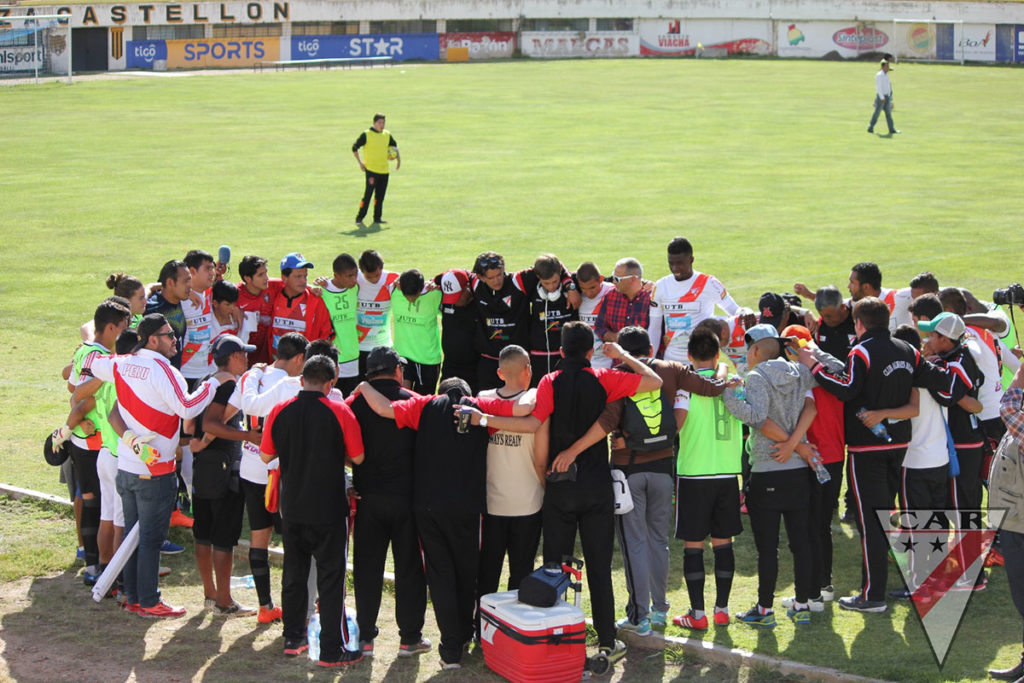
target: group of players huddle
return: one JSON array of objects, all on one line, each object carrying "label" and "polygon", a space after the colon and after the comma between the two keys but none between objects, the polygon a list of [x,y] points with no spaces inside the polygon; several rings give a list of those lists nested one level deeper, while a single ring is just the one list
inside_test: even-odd
[{"label": "group of players huddle", "polygon": [[[998,414],[1002,369],[1020,365],[1004,342],[1012,328],[1002,310],[923,273],[902,290],[883,289],[878,265],[860,262],[850,272],[848,300],[835,286],[761,295],[756,311],[739,307],[716,277],[693,270],[693,245],[677,237],[667,247],[670,274],[651,283],[637,259],[621,258],[608,278],[590,261],[570,272],[555,255],[541,255],[530,268],[508,274],[501,254],[482,252],[470,270],[451,269],[428,279],[417,269],[391,273],[376,250],[335,258],[331,276],[307,283],[313,264],[294,251],[280,260],[280,278],[269,278],[266,259],[248,255],[238,264],[239,284],[223,279],[227,265],[201,249],[163,266],[156,286],[119,273],[107,281],[115,295],[100,304],[66,373],[73,409],[49,445],[68,450],[82,501],[81,530],[89,581],[102,570],[136,519],[143,535],[116,591],[128,610],[154,618],[185,614],[160,599],[154,572],[176,501],[192,513],[196,555],[208,608],[222,615],[255,614],[262,624],[284,619],[285,654],[301,654],[310,607],[305,574],[315,558],[322,624],[320,664],[342,666],[372,654],[385,554],[390,543],[395,559],[396,613],[403,657],[431,649],[422,632],[428,586],[441,632],[441,666],[454,669],[477,631],[474,607],[480,596],[496,590],[507,554],[510,591],[532,570],[543,533],[544,561],[560,561],[581,537],[600,649],[611,660],[625,652],[616,628],[645,635],[668,621],[667,587],[670,527],[684,544],[684,571],[691,607],[673,623],[692,630],[727,624],[734,563],[732,538],[742,532],[741,507],[748,512],[758,556],[758,602],[735,619],[772,628],[780,520],[785,523],[793,557],[796,595],[782,601],[791,620],[803,625],[833,597],[831,522],[845,471],[864,556],[862,587],[839,606],[868,613],[886,610],[887,545],[873,510],[902,508],[980,508],[984,454],[1004,431]],[[287,405],[319,385],[331,403],[340,463],[347,459],[355,480],[333,489],[296,463],[312,438],[285,431]],[[302,518],[319,495],[346,537],[350,513],[341,486],[353,502],[354,576],[359,642],[351,645],[343,629],[345,541],[333,561],[320,550],[338,540],[332,531],[313,544],[297,542],[321,532]],[[258,610],[241,605],[230,594],[232,559],[246,510],[251,530],[249,564],[259,601]],[[286,527],[282,607],[272,599],[268,552],[279,500]],[[628,592],[626,616],[616,622],[611,583],[612,534],[619,538]],[[154,513],[133,488],[163,479],[182,492]],[[711,538],[717,598],[709,616],[704,605],[704,546]],[[628,484],[633,511],[615,515],[609,464]],[[469,432],[486,436],[459,446],[451,407],[471,413]],[[428,427],[435,395],[443,399],[442,423]],[[913,585],[895,597],[926,599],[925,591]],[[950,476],[950,457],[959,462],[959,476]],[[800,295],[813,300],[813,310],[801,308]],[[946,447],[947,423],[956,449]]]}]

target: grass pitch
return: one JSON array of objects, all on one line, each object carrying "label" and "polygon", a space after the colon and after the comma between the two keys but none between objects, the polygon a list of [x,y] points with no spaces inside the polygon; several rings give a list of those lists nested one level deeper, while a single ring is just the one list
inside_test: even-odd
[{"label": "grass pitch", "polygon": [[[192,248],[230,244],[235,255],[262,253],[274,264],[285,252],[300,250],[326,275],[336,254],[377,248],[390,269],[468,267],[480,250],[499,250],[512,268],[526,267],[539,252],[554,251],[571,267],[591,259],[607,272],[624,255],[639,257],[652,280],[666,274],[664,245],[675,235],[687,235],[695,245],[697,268],[718,275],[741,305],[754,305],[762,290],[790,290],[794,281],[844,286],[851,265],[864,259],[880,262],[887,286],[903,286],[922,269],[935,271],[941,283],[967,286],[987,299],[994,288],[1024,279],[1019,263],[1024,187],[1018,159],[1024,144],[1024,75],[1014,68],[899,65],[894,76],[898,137],[869,136],[874,64],[789,61],[644,60],[523,62],[449,65],[405,64],[382,70],[140,77],[0,88],[7,137],[0,151],[0,406],[0,430],[8,447],[0,463],[0,480],[59,494],[56,473],[38,457],[42,438],[65,416],[67,395],[59,373],[77,343],[77,329],[106,293],[105,275],[119,269],[153,281],[162,263]],[[787,624],[766,635],[735,625],[716,640],[727,644],[892,680],[982,679],[988,663],[1009,663],[1016,655],[1020,626],[999,569],[988,592],[974,597],[944,670],[937,669],[915,616],[902,605],[882,617],[830,612],[799,634]],[[382,231],[361,233],[352,225],[363,182],[349,147],[379,109],[402,148],[403,168],[392,175]],[[745,609],[754,596],[754,559],[749,529],[738,545],[739,573],[732,609]],[[840,592],[852,590],[860,576],[851,532],[844,527],[836,562]],[[686,609],[680,559],[673,563],[673,609]],[[779,597],[792,593],[787,552],[783,545]]]}]

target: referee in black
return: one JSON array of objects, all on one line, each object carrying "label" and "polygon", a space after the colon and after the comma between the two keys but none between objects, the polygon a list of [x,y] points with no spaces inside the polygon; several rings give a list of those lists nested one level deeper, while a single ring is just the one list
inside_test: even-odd
[{"label": "referee in black", "polygon": [[[362,395],[353,395],[346,400],[360,424],[367,459],[353,470],[353,495],[358,499],[354,525],[353,579],[361,650],[364,656],[372,656],[383,587],[383,574],[389,543],[392,549],[395,579],[395,615],[400,637],[399,656],[410,656],[430,650],[430,641],[422,637],[427,597],[423,564],[413,511],[413,459],[416,440],[416,430],[398,427],[394,420],[376,415]],[[402,387],[404,376],[403,361],[395,350],[387,347],[376,347],[367,357],[367,382],[391,402],[414,397],[414,393]]]}]

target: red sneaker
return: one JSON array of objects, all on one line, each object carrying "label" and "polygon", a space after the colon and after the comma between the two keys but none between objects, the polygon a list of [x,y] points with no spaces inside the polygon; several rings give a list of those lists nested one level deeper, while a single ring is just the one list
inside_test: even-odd
[{"label": "red sneaker", "polygon": [[269,608],[265,606],[260,606],[257,619],[259,624],[269,624],[281,620],[283,615],[282,608],[278,606]]},{"label": "red sneaker", "polygon": [[1003,556],[999,550],[991,548],[984,562],[984,567],[1003,566],[1005,564]]},{"label": "red sneaker", "polygon": [[177,509],[174,509],[170,518],[170,527],[178,527],[193,528],[194,520]]},{"label": "red sneaker", "polygon": [[708,620],[706,615],[698,619],[693,616],[693,610],[690,610],[687,614],[673,618],[673,624],[685,628],[695,630],[708,630]]},{"label": "red sneaker", "polygon": [[727,626],[730,622],[730,617],[728,612],[716,611],[714,614],[714,623],[718,626]]},{"label": "red sneaker", "polygon": [[122,605],[122,609],[128,612],[137,614],[140,608],[139,603],[130,603],[126,601]]},{"label": "red sneaker", "polygon": [[174,608],[162,600],[152,607],[139,607],[137,612],[140,616],[148,618],[177,618],[185,615],[187,609],[183,608]]}]

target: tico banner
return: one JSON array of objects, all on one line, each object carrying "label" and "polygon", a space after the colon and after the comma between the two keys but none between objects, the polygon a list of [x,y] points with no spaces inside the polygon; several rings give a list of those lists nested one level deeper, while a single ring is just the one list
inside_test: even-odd
[{"label": "tico banner", "polygon": [[395,61],[412,59],[439,60],[439,34],[386,34],[384,35],[339,35],[291,36],[291,59],[298,60],[380,57],[389,57]]}]

